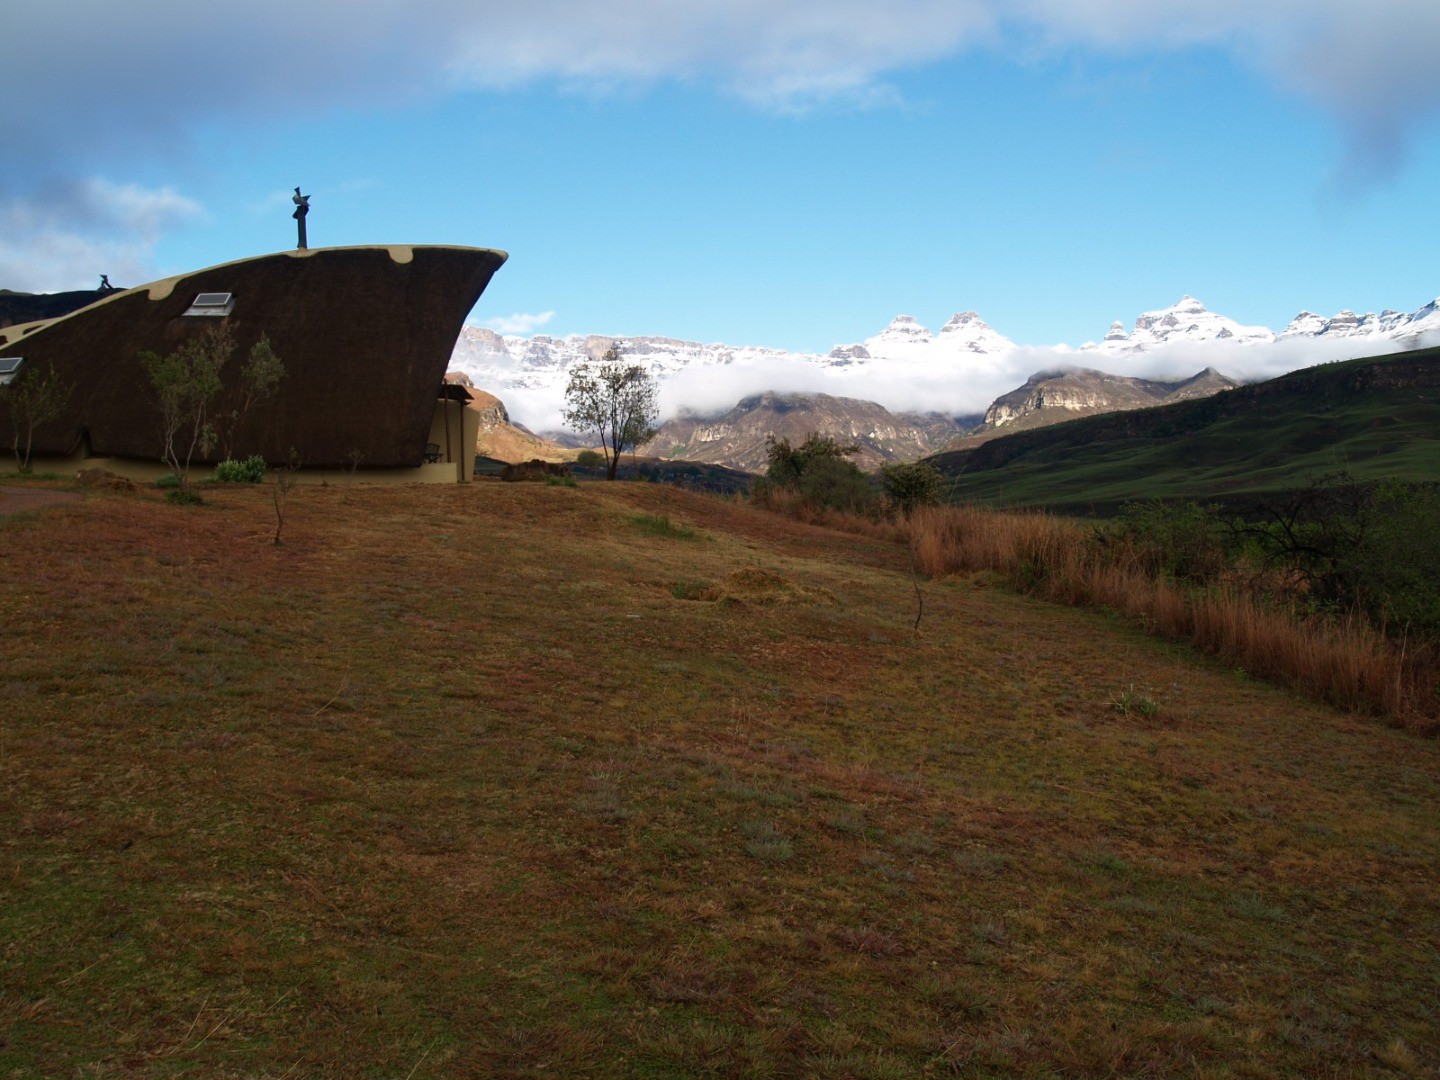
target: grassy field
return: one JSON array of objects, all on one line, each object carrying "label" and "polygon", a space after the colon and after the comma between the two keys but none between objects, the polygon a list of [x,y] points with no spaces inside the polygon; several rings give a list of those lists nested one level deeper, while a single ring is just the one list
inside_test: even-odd
[{"label": "grassy field", "polygon": [[280,548],[266,489],[226,488],[185,509],[146,493],[88,492],[80,500],[0,516],[0,1077],[901,1076],[1436,1076],[1440,1061],[1440,743],[1326,709],[1149,638],[1120,618],[1020,598],[983,573],[924,583],[920,634],[906,552],[900,544],[800,524],[741,504],[640,484],[557,486],[479,483],[463,487],[300,487],[293,492]]}]

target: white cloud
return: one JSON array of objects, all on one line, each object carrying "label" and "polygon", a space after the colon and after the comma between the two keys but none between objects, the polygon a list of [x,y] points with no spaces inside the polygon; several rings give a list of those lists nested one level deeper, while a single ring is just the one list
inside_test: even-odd
[{"label": "white cloud", "polygon": [[511,335],[528,335],[551,322],[556,317],[556,312],[552,310],[539,313],[514,313],[508,316],[500,316],[487,319],[481,325],[502,334]]},{"label": "white cloud", "polygon": [[343,6],[259,0],[227,12],[222,23],[197,17],[189,0],[152,0],[133,6],[106,0],[58,0],[23,6],[6,19],[10,38],[26,44],[7,59],[9,97],[0,130],[8,145],[27,147],[19,162],[72,156],[87,145],[112,150],[183,138],[190,125],[313,113],[333,107],[361,108],[450,93],[457,87],[506,88],[539,81],[590,91],[671,81],[708,83],[768,108],[794,109],[829,100],[866,104],[894,97],[885,80],[896,72],[984,48],[1022,57],[1075,48],[1142,55],[1197,46],[1221,49],[1333,116],[1350,137],[1352,153],[1383,169],[1396,160],[1408,134],[1440,113],[1440,5],[1431,0],[1003,0],[645,0],[530,0],[353,0]]},{"label": "white cloud", "polygon": [[42,196],[12,197],[0,203],[0,280],[8,287],[24,291],[61,291],[95,287],[104,273],[117,285],[136,285],[154,277],[151,254],[161,234],[179,222],[200,214],[200,206],[169,188],[147,189],[134,184],[118,185],[99,177],[51,187]]},{"label": "white cloud", "polygon": [[1440,5],[1431,0],[1377,0],[1363,4],[1348,0],[1015,0],[1010,8],[1014,22],[1036,33],[1048,49],[1085,47],[1132,55],[1197,46],[1222,48],[1285,90],[1324,110],[1336,123],[1346,143],[1345,171],[1351,179],[1368,179],[1391,172],[1401,163],[1410,134],[1440,116],[1440,68],[1434,61],[1440,46]]},{"label": "white cloud", "polygon": [[549,0],[535,4],[495,6],[463,28],[447,70],[459,82],[492,87],[552,78],[574,84],[648,83],[664,79],[715,81],[741,97],[762,105],[790,108],[835,98],[867,101],[887,72],[949,56],[967,46],[990,40],[996,19],[985,0],[896,0],[880,6],[868,0],[733,0],[678,4],[657,0],[615,0],[601,7],[586,0]]}]

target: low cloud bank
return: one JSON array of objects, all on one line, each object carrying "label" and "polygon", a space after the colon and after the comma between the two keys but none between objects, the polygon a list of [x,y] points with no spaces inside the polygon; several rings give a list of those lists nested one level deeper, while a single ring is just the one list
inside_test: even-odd
[{"label": "low cloud bank", "polygon": [[480,325],[504,335],[521,335],[532,334],[537,330],[551,322],[557,314],[553,309],[539,313],[525,313],[519,312],[506,316],[494,317],[483,321]]},{"label": "low cloud bank", "polygon": [[[725,365],[692,365],[660,381],[661,414],[665,420],[683,412],[705,416],[719,416],[747,397],[763,393],[816,393],[877,402],[894,412],[936,412],[954,416],[980,415],[998,397],[1024,384],[1034,373],[1066,368],[1090,368],[1111,374],[1170,381],[1185,379],[1209,367],[1241,382],[1263,381],[1294,370],[1328,362],[1400,351],[1407,346],[1390,340],[1365,338],[1297,338],[1256,345],[1215,342],[1165,345],[1141,352],[1114,354],[1075,351],[1064,347],[1023,347],[990,356],[963,357],[946,366],[879,361],[833,369],[795,358]],[[513,418],[537,431],[562,430],[563,389],[533,388],[499,389]],[[1440,331],[1414,343],[1418,346],[1440,345]]]}]

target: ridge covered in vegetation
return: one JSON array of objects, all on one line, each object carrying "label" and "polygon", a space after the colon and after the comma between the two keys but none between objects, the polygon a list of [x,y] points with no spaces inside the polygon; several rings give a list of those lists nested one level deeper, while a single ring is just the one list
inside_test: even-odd
[{"label": "ridge covered in vegetation", "polygon": [[1210,500],[1240,503],[1304,488],[1314,477],[1344,469],[1363,481],[1433,482],[1440,474],[1440,349],[1425,349],[1389,356],[1322,365],[1197,400],[1147,409],[1089,417],[996,438],[974,448],[940,454],[930,459],[949,478],[952,498],[1015,506],[1041,506],[1072,513],[1108,515],[1126,501],[1152,498]]}]

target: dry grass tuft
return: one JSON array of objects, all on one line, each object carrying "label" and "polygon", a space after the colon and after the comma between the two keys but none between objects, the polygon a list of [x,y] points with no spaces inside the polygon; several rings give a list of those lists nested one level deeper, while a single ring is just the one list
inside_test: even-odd
[{"label": "dry grass tuft", "polygon": [[801,603],[816,603],[835,604],[836,600],[833,594],[824,589],[799,585],[787,580],[776,572],[759,568],[747,567],[728,574],[721,582],[685,592],[683,598],[706,602],[745,604],[756,606],[770,606]]}]

